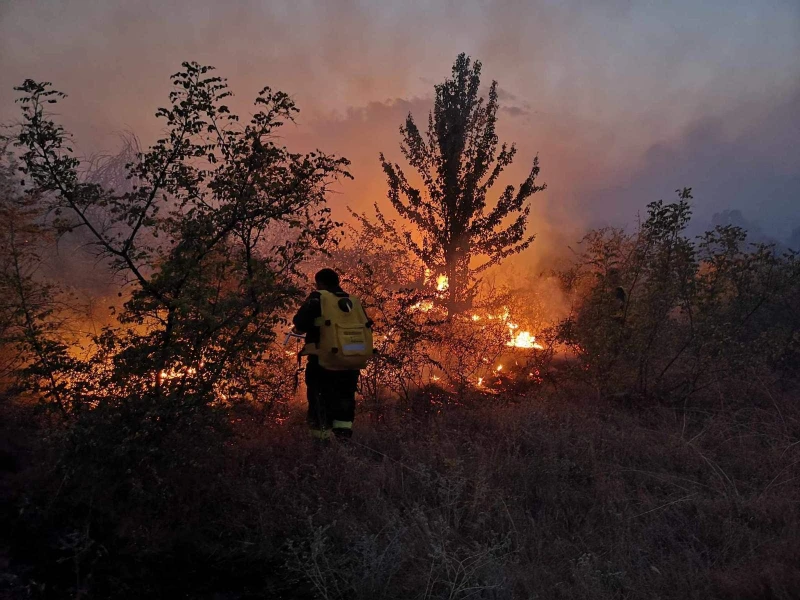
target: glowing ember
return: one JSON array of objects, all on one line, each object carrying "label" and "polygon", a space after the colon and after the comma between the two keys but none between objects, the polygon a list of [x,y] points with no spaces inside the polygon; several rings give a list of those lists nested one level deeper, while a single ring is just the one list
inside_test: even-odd
[{"label": "glowing ember", "polygon": [[436,282],[437,291],[446,291],[449,285],[448,278],[446,275],[438,275]]},{"label": "glowing ember", "polygon": [[490,314],[486,316],[490,320],[496,320],[498,319],[504,321],[504,322],[508,320],[510,316],[510,312],[508,307],[503,307],[503,312],[498,315],[494,315]]},{"label": "glowing ember", "polygon": [[477,383],[477,387],[482,387],[483,383],[483,377],[479,377]]},{"label": "glowing ember", "polygon": [[503,369],[503,365],[501,364],[496,367],[496,371],[499,372]]},{"label": "glowing ember", "polygon": [[411,310],[418,310],[422,312],[428,312],[434,308],[434,304],[430,301],[421,301],[411,306]]},{"label": "glowing ember", "polygon": [[431,380],[435,382],[440,380],[440,377],[435,375],[434,374],[431,378]]},{"label": "glowing ember", "polygon": [[170,381],[187,375],[191,376],[196,374],[196,369],[191,367],[186,368],[171,368],[167,370],[161,370],[158,376],[159,378],[159,383],[163,383],[165,381]]}]

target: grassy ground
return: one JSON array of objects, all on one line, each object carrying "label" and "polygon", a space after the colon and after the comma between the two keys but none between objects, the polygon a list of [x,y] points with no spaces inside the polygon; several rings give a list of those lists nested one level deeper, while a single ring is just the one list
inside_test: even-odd
[{"label": "grassy ground", "polygon": [[[528,399],[512,405],[460,408],[424,418],[392,414],[376,422],[361,414],[352,445],[316,446],[305,434],[300,410],[282,425],[243,424],[239,437],[228,440],[226,451],[184,466],[125,496],[79,496],[60,509],[40,498],[66,493],[46,488],[41,472],[32,480],[27,467],[5,478],[7,540],[5,547],[7,597],[34,597],[343,598],[366,599],[391,598],[677,598],[800,598],[800,485],[800,406],[788,396],[757,399],[742,407],[718,406],[682,413],[660,407],[631,407],[559,397]],[[20,502],[39,507],[20,517]]]}]

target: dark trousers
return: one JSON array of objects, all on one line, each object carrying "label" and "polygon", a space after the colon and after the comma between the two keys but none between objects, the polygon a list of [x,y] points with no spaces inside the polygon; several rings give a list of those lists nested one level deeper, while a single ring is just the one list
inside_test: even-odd
[{"label": "dark trousers", "polygon": [[355,397],[359,374],[359,370],[333,371],[320,367],[317,361],[310,358],[307,364],[305,374],[305,381],[307,389],[308,409],[307,419],[313,436],[323,439],[327,439],[332,431],[337,437],[349,438],[352,434],[352,428],[355,412]]}]

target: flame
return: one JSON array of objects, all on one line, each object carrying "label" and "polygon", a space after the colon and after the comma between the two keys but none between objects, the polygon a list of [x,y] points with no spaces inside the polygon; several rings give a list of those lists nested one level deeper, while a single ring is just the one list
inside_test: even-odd
[{"label": "flame", "polygon": [[422,312],[427,312],[431,311],[434,307],[433,301],[420,301],[411,306],[411,310],[418,310]]},{"label": "flame", "polygon": [[497,315],[488,314],[487,317],[490,320],[496,320],[498,319],[504,321],[508,321],[510,316],[510,312],[508,307],[503,307],[503,312]]},{"label": "flame", "polygon": [[[484,312],[469,313],[468,318],[480,329],[485,329],[491,325],[487,321],[499,321],[498,325],[507,331],[505,346],[510,348],[543,350],[544,346],[537,342],[535,336],[528,330],[523,330],[518,322],[512,320],[511,312],[509,306],[504,306],[495,314]],[[416,302],[411,309],[423,312],[428,312],[436,308],[434,302],[429,300]],[[435,297],[442,298],[441,292],[448,289],[448,280],[446,275],[438,275],[436,279],[438,293]],[[503,370],[504,365],[500,364],[492,369],[498,377]],[[484,377],[478,377],[476,387],[484,387]],[[426,271],[426,283],[432,283],[431,271]],[[482,357],[480,360],[489,366],[492,362],[490,358]],[[440,380],[438,376],[432,376],[431,381],[435,382]],[[539,376],[531,372],[530,377]]]},{"label": "flame", "polygon": [[506,345],[510,347],[522,348],[543,349],[543,346],[535,341],[537,339],[528,331],[519,331],[518,333],[514,334],[513,328],[510,327],[511,331],[511,338]]},{"label": "flame", "polygon": [[[530,331],[525,330],[519,331],[520,324],[510,321],[510,312],[508,307],[503,307],[503,312],[498,315],[488,315],[488,319],[499,319],[505,322],[509,330],[510,340],[505,344],[510,347],[530,349],[545,349],[541,344],[536,343],[534,334],[533,336]],[[478,320],[474,317],[478,315],[473,315],[473,320]]]},{"label": "flame", "polygon": [[158,377],[160,383],[180,378],[186,375],[192,376],[196,374],[196,369],[192,367],[184,367],[178,368],[172,367],[168,369],[160,371]]},{"label": "flame", "polygon": [[[196,368],[181,365],[175,366],[159,371],[157,377],[159,385],[165,385],[169,386],[171,382],[179,383],[180,379],[192,377],[198,374],[198,369],[202,370],[205,362],[201,360]],[[217,402],[227,402],[230,397],[227,391],[228,383],[225,379],[213,384],[213,392]]]},{"label": "flame", "polygon": [[[417,310],[423,312],[430,312],[434,307],[434,303],[428,299],[424,301],[420,301],[410,307],[413,310]],[[446,275],[438,275],[436,281],[436,286],[437,292],[445,292],[448,288],[448,279]],[[426,283],[430,274],[430,270],[426,270]],[[436,296],[441,298],[440,293]]]}]

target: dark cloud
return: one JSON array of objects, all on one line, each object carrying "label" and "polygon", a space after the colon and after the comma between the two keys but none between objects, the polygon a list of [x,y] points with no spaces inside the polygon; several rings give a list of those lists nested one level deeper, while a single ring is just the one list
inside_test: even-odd
[{"label": "dark cloud", "polygon": [[502,102],[503,101],[507,101],[514,102],[518,101],[518,96],[505,88],[498,85],[497,88],[498,99]]},{"label": "dark cloud", "polygon": [[527,116],[531,114],[531,112],[528,108],[520,106],[515,106],[501,106],[500,109],[501,111],[506,113],[513,117],[518,117]]}]

